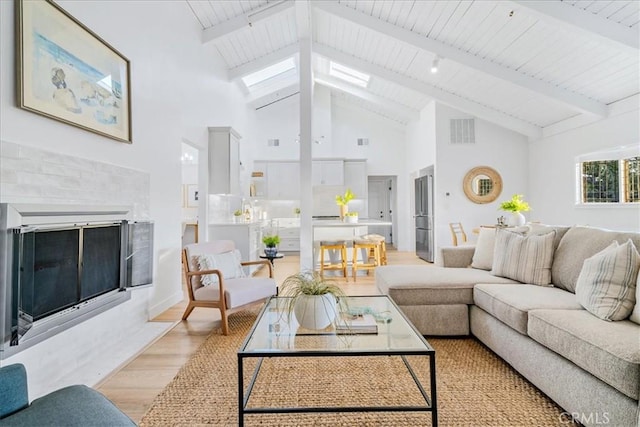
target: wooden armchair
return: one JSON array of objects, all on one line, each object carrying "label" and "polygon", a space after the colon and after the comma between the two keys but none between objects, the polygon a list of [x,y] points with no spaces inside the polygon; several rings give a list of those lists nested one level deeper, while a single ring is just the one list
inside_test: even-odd
[{"label": "wooden armchair", "polygon": [[[215,308],[219,309],[221,314],[223,335],[228,335],[228,315],[254,304],[258,303],[277,293],[277,285],[273,277],[273,271],[271,263],[266,260],[243,262],[239,262],[239,252],[236,251],[234,242],[229,240],[220,240],[203,243],[198,243],[186,245],[183,250],[183,258],[184,272],[189,298],[189,303],[181,319],[186,320],[195,307]],[[245,277],[241,272],[242,266],[264,264],[269,270],[269,277]],[[212,268],[201,270],[199,264],[213,263],[217,268]],[[238,260],[233,262],[234,257]]]},{"label": "wooden armchair", "polygon": [[452,240],[453,246],[457,246],[461,243],[467,243],[467,236],[465,232],[461,223],[457,222],[458,223],[449,223],[450,228],[452,235]]}]

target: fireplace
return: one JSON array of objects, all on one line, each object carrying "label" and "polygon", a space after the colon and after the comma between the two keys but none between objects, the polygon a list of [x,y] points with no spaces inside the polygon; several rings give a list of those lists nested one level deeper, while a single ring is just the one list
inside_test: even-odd
[{"label": "fireplace", "polygon": [[0,287],[3,314],[0,319],[2,339],[0,358],[8,357],[130,299],[130,289],[152,283],[153,237],[153,223],[149,221],[134,221],[131,217],[131,210],[125,207],[50,206],[1,204],[0,208],[1,228],[0,246],[2,253],[0,260],[0,276],[4,279]]}]

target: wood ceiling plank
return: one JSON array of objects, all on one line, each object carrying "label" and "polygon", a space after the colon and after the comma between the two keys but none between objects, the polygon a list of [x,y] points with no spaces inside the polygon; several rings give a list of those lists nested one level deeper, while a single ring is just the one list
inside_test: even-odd
[{"label": "wood ceiling plank", "polygon": [[241,9],[238,9],[238,15],[234,15],[234,2],[221,2],[217,1],[214,8],[220,17],[224,14],[224,20],[203,31],[202,39],[203,43],[215,41],[221,38],[242,30],[249,26],[256,25],[260,22],[268,20],[284,12],[293,7],[294,3],[290,1],[286,1],[275,3],[263,3],[260,8],[251,11],[247,13],[241,13]]},{"label": "wood ceiling plank", "polygon": [[443,30],[449,23],[453,19],[458,20],[455,17],[458,10],[462,11],[464,9],[463,2],[459,1],[451,1],[447,2],[444,2],[444,6],[439,17],[431,30],[428,34],[428,37],[438,40],[440,39],[440,36]]},{"label": "wood ceiling plank", "polygon": [[467,42],[484,22],[489,19],[495,7],[496,7],[495,2],[474,2],[460,21],[459,28],[444,40],[446,42],[450,45],[455,46],[462,50],[469,50],[464,47]]},{"label": "wood ceiling plank", "polygon": [[[633,28],[629,28],[610,20],[606,19],[606,11],[609,7],[613,8],[611,14],[621,4],[617,2],[598,2],[597,5],[591,6],[586,10],[556,1],[509,0],[513,3],[518,5],[527,13],[536,15],[547,21],[570,28],[572,32],[580,33],[584,36],[598,39],[610,45],[615,49],[623,49],[629,53],[637,55],[640,48],[640,32]],[[599,15],[602,10],[603,14]]]},{"label": "wood ceiling plank", "polygon": [[543,131],[540,127],[527,122],[521,119],[509,116],[494,109],[467,98],[453,94],[437,87],[399,74],[378,65],[369,63],[353,56],[339,51],[328,46],[314,44],[313,50],[320,55],[331,58],[348,66],[353,67],[412,89],[439,100],[443,103],[489,121],[500,124],[504,127],[526,135],[533,139],[541,137]]},{"label": "wood ceiling plank", "polygon": [[416,0],[412,1],[405,1],[399,2],[400,6],[400,10],[394,24],[401,27],[406,28],[407,21],[410,19],[414,12],[417,9],[416,4]]},{"label": "wood ceiling plank", "polygon": [[206,2],[191,0],[186,1],[190,7],[196,18],[203,28],[203,29],[207,28],[212,25],[212,24],[205,10],[206,7],[208,6]]},{"label": "wood ceiling plank", "polygon": [[454,40],[453,34],[458,27],[473,4],[473,2],[465,1],[457,2],[457,6],[451,16],[447,21],[439,30],[435,37],[438,40],[447,43]]}]

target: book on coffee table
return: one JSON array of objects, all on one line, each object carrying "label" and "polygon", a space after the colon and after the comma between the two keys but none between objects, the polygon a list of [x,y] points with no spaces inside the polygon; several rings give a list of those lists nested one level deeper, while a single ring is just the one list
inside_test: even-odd
[{"label": "book on coffee table", "polygon": [[356,314],[354,315],[346,313],[342,313],[336,324],[336,333],[341,334],[378,334],[378,327],[375,318],[372,314]]}]

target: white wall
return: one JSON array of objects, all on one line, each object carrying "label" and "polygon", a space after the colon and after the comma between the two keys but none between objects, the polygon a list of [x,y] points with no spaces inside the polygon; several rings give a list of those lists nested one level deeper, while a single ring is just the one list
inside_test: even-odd
[{"label": "white wall", "polygon": [[405,233],[408,244],[406,250],[415,251],[415,220],[413,216],[415,209],[414,181],[416,177],[420,176],[420,171],[429,166],[435,164],[436,158],[436,124],[435,117],[436,103],[432,101],[420,111],[420,115],[419,119],[411,122],[407,125],[406,140],[407,147],[406,152],[406,162],[407,166],[403,179],[407,181],[407,189],[409,202],[408,215],[408,225],[402,230],[398,230],[398,233]]},{"label": "white wall", "polygon": [[[409,233],[410,226],[409,195],[408,178],[400,179],[407,175],[405,163],[406,155],[405,133],[402,126],[377,114],[343,102],[337,102],[326,88],[316,85],[314,92],[314,107],[318,110],[314,117],[314,137],[325,136],[324,143],[313,146],[313,158],[340,158],[367,159],[367,175],[381,175],[398,176],[398,202],[396,243],[400,250],[410,250]],[[258,110],[255,115],[255,125],[256,143],[252,150],[253,159],[264,160],[297,160],[299,156],[299,146],[294,140],[298,137],[299,121],[299,97],[292,97]],[[280,138],[280,147],[267,147],[267,139]],[[357,138],[369,138],[369,146],[357,146]],[[330,109],[330,118],[325,115]],[[330,135],[327,128],[330,124]]]},{"label": "white wall", "polygon": [[[452,222],[462,222],[470,242],[475,240],[472,229],[483,224],[495,224],[497,217],[505,213],[498,210],[499,203],[510,198],[514,194],[523,194],[526,201],[532,199],[528,193],[528,142],[526,137],[489,122],[475,118],[475,144],[450,144],[450,119],[471,118],[469,115],[438,103],[436,107],[436,135],[437,139],[435,177],[435,225],[436,247],[452,245],[451,236],[448,224]],[[475,204],[466,197],[463,191],[463,180],[466,173],[471,169],[478,166],[488,166],[494,168],[501,175],[503,182],[503,191],[494,203],[483,204]]]},{"label": "white wall", "polygon": [[576,205],[576,156],[620,146],[636,145],[640,153],[640,138],[638,96],[631,99],[610,105],[612,115],[608,118],[541,139],[530,144],[529,153],[530,185],[530,201],[533,208],[532,218],[548,223],[557,224],[574,224],[589,225],[618,230],[640,231],[640,205],[622,206],[607,206],[585,207]]},{"label": "white wall", "polygon": [[[153,291],[142,306],[145,311],[143,318],[156,315],[182,299],[180,270],[181,200],[181,142],[183,138],[202,146],[207,142],[207,126],[233,126],[247,139],[253,138],[248,124],[252,116],[236,87],[219,78],[221,68],[214,47],[201,44],[201,28],[185,2],[165,1],[138,1],[118,2],[97,0],[89,2],[59,1],[60,5],[131,60],[131,77],[133,144],[124,144],[15,107],[14,44],[13,2],[0,1],[0,123],[0,139],[7,142],[44,149],[58,153],[144,171],[150,176],[149,215],[155,222],[155,266]],[[136,326],[113,323],[109,327],[131,329]],[[42,365],[51,354],[43,355]]]}]

